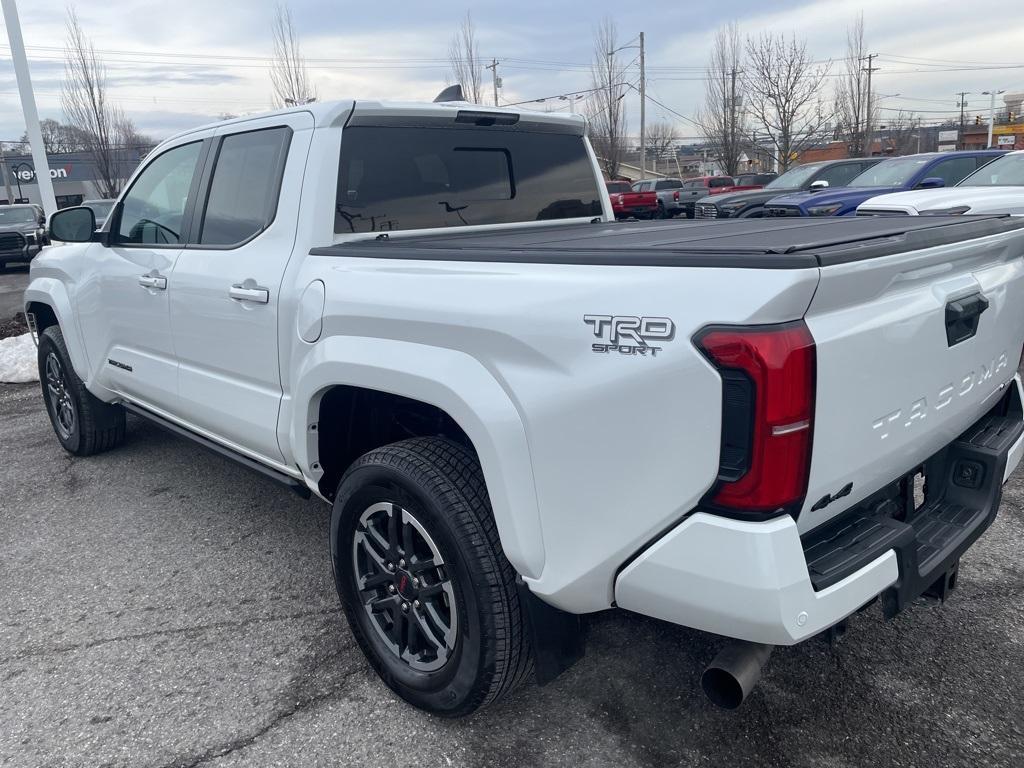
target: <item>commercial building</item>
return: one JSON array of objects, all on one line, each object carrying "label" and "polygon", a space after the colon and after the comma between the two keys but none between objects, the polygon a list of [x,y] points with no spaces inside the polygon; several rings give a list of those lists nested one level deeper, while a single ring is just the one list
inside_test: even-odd
[{"label": "commercial building", "polygon": [[[88,152],[48,154],[50,174],[58,207],[62,208],[80,204],[83,200],[103,197],[100,181],[101,177],[94,160]],[[31,155],[13,155],[5,154],[0,165],[0,205],[14,203],[41,203],[35,168]],[[149,149],[117,150],[113,163],[117,176],[122,183],[128,179]]]}]

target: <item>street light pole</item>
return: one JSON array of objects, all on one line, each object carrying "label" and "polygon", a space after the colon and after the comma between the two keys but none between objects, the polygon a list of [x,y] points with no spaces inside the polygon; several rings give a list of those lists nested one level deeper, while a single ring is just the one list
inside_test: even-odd
[{"label": "street light pole", "polygon": [[995,99],[996,95],[1004,93],[1004,90],[993,90],[991,91],[983,91],[982,93],[990,96],[990,107],[988,125],[988,131],[986,148],[991,148],[992,146],[994,123]]},{"label": "street light pole", "polygon": [[646,157],[645,112],[646,103],[645,70],[645,37],[644,32],[639,32],[639,54],[640,76],[639,86],[640,90],[640,156],[641,178],[645,176]]},{"label": "street light pole", "polygon": [[[35,174],[44,211],[48,217],[57,210],[56,201],[41,132],[26,54],[15,0],[0,0],[8,33],[11,55],[19,90],[32,155],[35,167]],[[21,196],[19,183],[19,197]]]}]

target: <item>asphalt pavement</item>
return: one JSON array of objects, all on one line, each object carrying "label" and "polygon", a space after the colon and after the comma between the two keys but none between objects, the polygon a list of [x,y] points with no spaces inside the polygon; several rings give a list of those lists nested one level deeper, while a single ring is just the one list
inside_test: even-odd
[{"label": "asphalt pavement", "polygon": [[738,712],[717,711],[699,693],[698,676],[722,642],[714,637],[616,610],[591,617],[587,657],[559,679],[543,688],[530,684],[507,701],[462,721],[445,721],[420,713],[397,699],[372,673],[350,636],[333,590],[327,547],[329,510],[142,421],[130,419],[126,445],[105,455],[77,460],[61,452],[48,424],[36,385],[5,385],[0,393],[0,766],[420,766],[794,766],[820,768],[915,766],[1020,766],[1024,761],[1024,490],[1020,473],[1007,486],[1000,516],[962,561],[958,589],[946,605],[921,601],[889,623],[873,608],[854,618],[847,634],[834,648],[819,640],[776,651],[751,699]]},{"label": "asphalt pavement", "polygon": [[23,293],[28,284],[29,265],[16,264],[0,268],[0,322],[7,320],[17,313],[23,310]]}]

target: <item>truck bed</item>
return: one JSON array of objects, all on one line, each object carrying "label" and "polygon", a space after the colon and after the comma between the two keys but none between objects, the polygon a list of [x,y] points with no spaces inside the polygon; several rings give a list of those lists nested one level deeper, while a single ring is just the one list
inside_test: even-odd
[{"label": "truck bed", "polygon": [[385,232],[374,240],[351,241],[311,250],[314,255],[397,259],[490,262],[696,267],[735,267],[769,269],[795,269],[820,267],[911,251],[1024,228],[1024,217],[994,216],[930,216],[926,217],[878,217],[711,220],[651,222],[608,222],[580,223],[480,232],[456,231],[390,238]]}]

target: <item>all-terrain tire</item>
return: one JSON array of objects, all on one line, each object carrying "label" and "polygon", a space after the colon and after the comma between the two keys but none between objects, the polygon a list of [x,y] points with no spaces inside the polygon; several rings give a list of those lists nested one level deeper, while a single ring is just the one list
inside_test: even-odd
[{"label": "all-terrain tire", "polygon": [[[353,463],[340,482],[333,509],[331,532],[332,561],[337,589],[355,639],[383,681],[403,699],[424,710],[447,717],[464,716],[507,695],[525,681],[534,668],[526,614],[515,583],[516,574],[503,553],[479,462],[471,450],[447,438],[420,436],[372,450]],[[402,656],[401,642],[391,643],[386,626],[399,635],[390,619],[372,610],[394,596],[404,607],[395,622],[408,621],[421,604],[410,590],[409,574],[417,573],[405,560],[395,562],[403,550],[376,539],[374,545],[384,556],[369,566],[372,576],[360,571],[360,563],[372,562],[359,545],[370,538],[367,534],[375,510],[385,510],[388,524],[394,518],[403,526],[416,524],[415,538],[429,543],[444,565],[437,580],[446,579],[450,589],[435,614],[457,615],[458,630],[449,648],[442,649],[432,663],[441,667],[424,669]],[[382,579],[388,580],[382,587],[359,588]]]},{"label": "all-terrain tire", "polygon": [[74,370],[61,329],[56,324],[48,327],[40,334],[37,359],[43,396],[56,436],[64,449],[77,456],[87,456],[114,448],[123,441],[125,434],[125,411],[122,406],[104,403],[89,392]]}]

